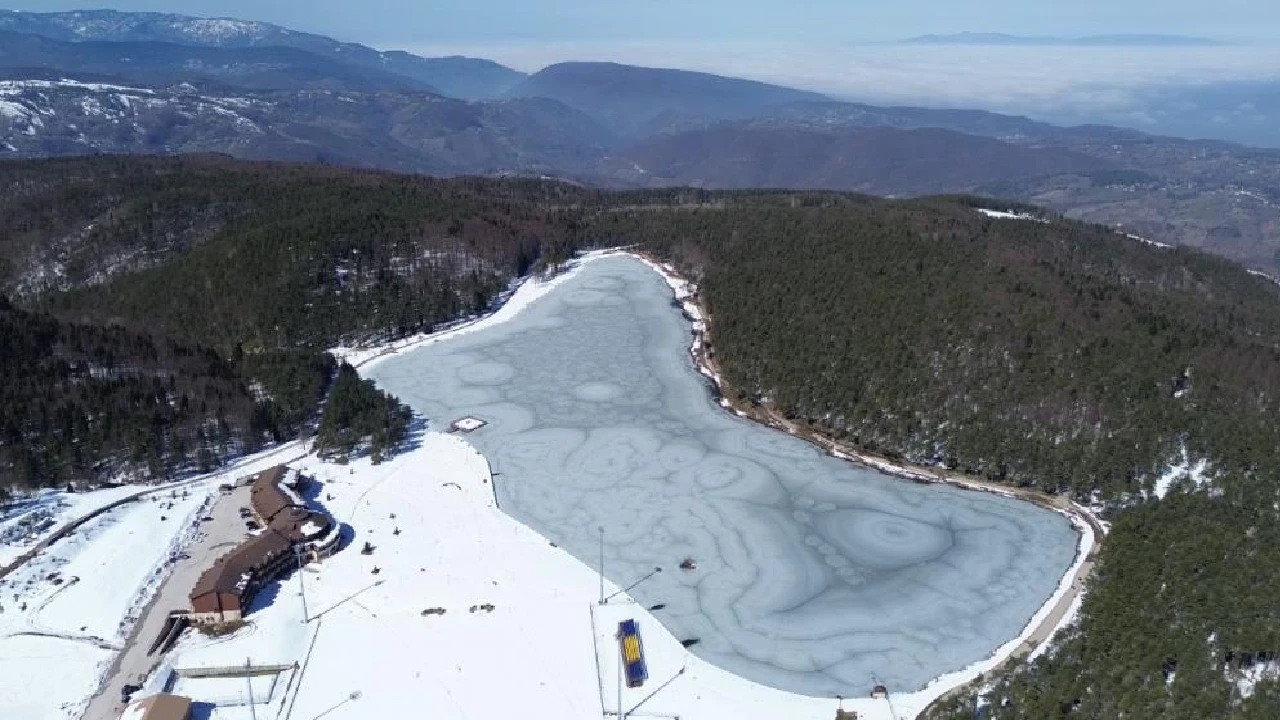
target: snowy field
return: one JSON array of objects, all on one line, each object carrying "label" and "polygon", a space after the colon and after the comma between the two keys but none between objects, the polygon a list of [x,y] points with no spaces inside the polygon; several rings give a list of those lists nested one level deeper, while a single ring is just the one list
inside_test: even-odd
[{"label": "snowy field", "polygon": [[[150,591],[154,591],[169,558],[194,531],[199,512],[210,497],[206,487],[177,490],[175,498],[165,492],[124,505],[104,513],[0,581],[0,717],[38,720],[74,717],[96,687],[99,678],[122,643]],[[85,507],[94,503],[93,493],[84,494]],[[112,489],[103,495],[114,500],[119,493]]]},{"label": "snowy field", "polygon": [[[78,718],[145,607],[167,575],[170,559],[201,534],[199,519],[212,500],[218,485],[296,454],[296,447],[286,445],[240,461],[220,472],[160,488],[128,486],[83,493],[46,492],[29,498],[14,508],[4,523],[18,523],[35,513],[52,520],[36,539],[46,538],[61,527],[121,499],[143,492],[143,497],[100,514],[0,580],[0,719],[55,720]],[[12,558],[26,552],[35,541],[2,548]]]},{"label": "snowy field", "polygon": [[127,485],[93,492],[69,493],[63,491],[45,490],[6,504],[0,511],[0,567],[4,567],[56,532],[59,528],[75,520],[86,516],[111,503],[139,492],[139,487]]}]

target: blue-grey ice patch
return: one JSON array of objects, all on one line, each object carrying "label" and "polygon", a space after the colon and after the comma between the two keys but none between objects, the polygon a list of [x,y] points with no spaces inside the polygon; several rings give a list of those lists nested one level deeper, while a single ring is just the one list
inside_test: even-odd
[{"label": "blue-grey ice patch", "polygon": [[[658,275],[637,261],[621,257],[597,261],[509,322],[415,350],[376,365],[371,376],[439,426],[465,415],[489,421],[467,437],[491,460],[501,508],[593,567],[598,564],[599,527],[605,527],[607,576],[623,587],[662,566],[663,570],[631,591],[644,605],[666,604],[654,613],[679,639],[699,639],[691,650],[709,661],[764,685],[815,696],[863,694],[879,681],[895,691],[916,690],[937,676],[973,664],[1016,636],[1052,593],[1074,557],[1077,537],[1063,516],[992,494],[905,482],[828,457],[806,442],[729,415],[717,406],[688,354],[692,330],[673,306],[671,291]],[[694,570],[678,568],[686,557],[695,561]],[[679,668],[653,668],[657,676]]]}]

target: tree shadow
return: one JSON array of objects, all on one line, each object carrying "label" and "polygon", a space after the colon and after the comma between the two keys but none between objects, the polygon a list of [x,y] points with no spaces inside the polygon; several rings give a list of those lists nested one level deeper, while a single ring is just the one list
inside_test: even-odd
[{"label": "tree shadow", "polygon": [[411,419],[406,434],[405,438],[389,457],[395,455],[416,450],[421,448],[425,434],[429,428],[429,424],[427,419],[415,413]]}]

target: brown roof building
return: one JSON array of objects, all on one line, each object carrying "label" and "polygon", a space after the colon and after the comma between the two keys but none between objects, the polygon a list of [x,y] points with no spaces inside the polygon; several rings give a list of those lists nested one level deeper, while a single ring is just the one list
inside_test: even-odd
[{"label": "brown roof building", "polygon": [[261,587],[298,561],[295,551],[311,562],[327,556],[336,549],[340,536],[337,525],[324,513],[307,509],[299,496],[286,483],[295,473],[285,466],[277,466],[260,473],[251,484],[251,504],[254,513],[265,526],[261,533],[250,538],[219,559],[201,575],[190,594],[191,607],[190,620],[199,623],[217,623],[241,620],[253,596]]},{"label": "brown roof building", "polygon": [[122,714],[120,720],[190,720],[191,706],[191,700],[181,696],[162,693],[142,699],[128,706]]},{"label": "brown roof building", "polygon": [[251,485],[251,505],[253,511],[263,525],[270,523],[278,513],[288,508],[302,505],[301,501],[296,496],[292,496],[283,489],[282,483],[288,471],[287,466],[276,466],[259,474]]},{"label": "brown roof building", "polygon": [[198,622],[226,622],[242,619],[245,607],[259,588],[292,562],[292,543],[278,533],[267,531],[249,539],[219,559],[199,577],[190,595],[194,619]]}]

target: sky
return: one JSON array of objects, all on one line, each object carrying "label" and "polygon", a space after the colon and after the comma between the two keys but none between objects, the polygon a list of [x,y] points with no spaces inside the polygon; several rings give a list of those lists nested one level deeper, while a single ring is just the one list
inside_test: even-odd
[{"label": "sky", "polygon": [[421,46],[436,43],[465,45],[513,42],[575,42],[607,40],[777,42],[835,43],[891,40],[923,34],[969,31],[1065,35],[1128,33],[1184,34],[1280,42],[1280,4],[1272,0],[953,0],[567,0],[113,0],[0,0],[0,6],[34,12],[103,7],[263,20],[381,47]]}]

